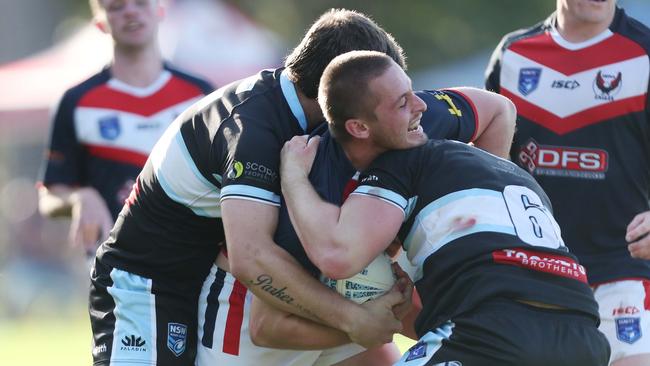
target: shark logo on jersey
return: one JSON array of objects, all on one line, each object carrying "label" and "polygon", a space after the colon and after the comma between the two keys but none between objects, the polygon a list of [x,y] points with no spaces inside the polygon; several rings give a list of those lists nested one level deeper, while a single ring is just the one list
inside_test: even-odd
[{"label": "shark logo on jersey", "polygon": [[526,96],[533,92],[537,88],[541,74],[542,70],[541,68],[522,68],[520,70],[518,82],[518,90],[522,95]]},{"label": "shark logo on jersey", "polygon": [[187,326],[183,324],[177,323],[168,323],[168,331],[167,346],[176,357],[179,357],[185,350],[186,346]]},{"label": "shark logo on jersey", "polygon": [[107,140],[115,140],[120,135],[121,131],[118,115],[112,115],[100,118],[98,122],[99,124],[99,128],[101,137]]},{"label": "shark logo on jersey", "polygon": [[616,323],[617,339],[623,342],[627,343],[632,344],[640,339],[642,335],[641,331],[640,322],[640,318],[636,317],[623,317],[621,318],[615,319]]}]

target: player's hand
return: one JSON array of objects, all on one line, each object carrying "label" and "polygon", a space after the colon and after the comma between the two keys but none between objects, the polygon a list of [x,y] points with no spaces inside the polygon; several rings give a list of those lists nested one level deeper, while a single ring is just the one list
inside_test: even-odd
[{"label": "player's hand", "polygon": [[628,250],[633,258],[646,259],[646,260],[650,259],[650,235],[647,234],[650,233],[650,211],[646,211],[635,216],[628,226],[625,238],[628,243]]},{"label": "player's hand", "polygon": [[397,280],[394,286],[402,293],[404,297],[404,301],[393,306],[393,313],[397,319],[401,320],[408,315],[411,310],[412,306],[412,301],[414,286],[414,284],[409,276],[401,267],[397,262],[392,262],[392,268]]},{"label": "player's hand", "polygon": [[300,136],[295,136],[290,140],[286,142],[281,152],[281,160],[280,171],[282,180],[289,180],[298,177],[306,177],[308,176],[318,149],[319,136],[309,137],[307,134]]},{"label": "player's hand", "polygon": [[393,314],[393,307],[405,301],[403,293],[396,287],[394,287],[385,294],[375,299],[365,302],[362,306],[366,312],[354,317],[355,323],[351,325],[348,335],[352,341],[366,348],[372,348],[392,341],[393,335],[401,331],[402,327],[402,323]]},{"label": "player's hand", "polygon": [[95,189],[87,187],[80,189],[71,195],[72,207],[70,233],[69,233],[71,245],[82,248],[89,254],[94,254],[98,246],[98,242],[104,240],[108,235],[113,225],[112,217],[103,199]]}]

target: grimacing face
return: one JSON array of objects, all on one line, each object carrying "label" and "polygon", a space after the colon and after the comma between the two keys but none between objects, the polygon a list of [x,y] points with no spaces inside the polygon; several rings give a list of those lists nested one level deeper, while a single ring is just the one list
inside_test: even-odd
[{"label": "grimacing face", "polygon": [[424,144],[429,139],[420,125],[420,120],[427,107],[423,100],[416,95],[412,89],[411,81],[402,68],[392,61],[390,67],[380,76],[370,81],[369,88],[377,102],[374,110],[375,120],[368,123],[371,132],[370,137],[377,146],[386,149],[406,149]]}]

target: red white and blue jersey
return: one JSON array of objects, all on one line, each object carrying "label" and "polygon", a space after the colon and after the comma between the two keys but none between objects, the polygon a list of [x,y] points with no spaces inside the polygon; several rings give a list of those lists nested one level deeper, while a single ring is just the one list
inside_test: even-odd
[{"label": "red white and blue jersey", "polygon": [[101,261],[111,266],[152,279],[166,278],[180,280],[189,279],[200,286],[214,261],[221,243],[225,239],[221,220],[220,201],[232,198],[250,200],[276,206],[280,204],[279,157],[283,144],[294,136],[306,133],[307,123],[294,86],[281,69],[268,70],[220,88],[185,111],[175,120],[156,144],[109,238],[100,248],[98,254]]},{"label": "red white and blue jersey", "polygon": [[113,78],[108,67],[65,93],[57,109],[51,129],[51,138],[42,178],[43,185],[62,184],[73,186],[90,186],[96,189],[104,199],[115,220],[153,146],[173,120],[182,112],[201,97],[212,91],[212,87],[206,82],[165,65],[164,69],[156,81],[144,88],[134,87]]},{"label": "red white and blue jersey", "polygon": [[639,22],[627,16],[622,9],[617,9],[613,23],[601,34],[583,43],[569,43],[555,30],[556,14],[536,26],[506,35],[495,51],[487,71],[486,87],[510,98],[518,108],[518,123],[511,154],[512,160],[532,174],[548,194],[551,200],[566,243],[588,269],[589,280],[592,284],[633,277],[650,278],[650,262],[631,258],[624,238],[627,226],[635,215],[648,210],[650,175],[650,110],[649,105],[650,55],[650,30]]},{"label": "red white and blue jersey", "polygon": [[[423,308],[416,323],[416,329],[419,336],[490,298],[501,297],[542,302],[584,312],[598,319],[598,310],[584,270],[563,244],[558,224],[554,220],[548,198],[541,188],[529,174],[509,161],[463,143],[444,140],[430,140],[427,144],[413,149],[387,152],[378,157],[360,177],[360,184],[352,194],[376,197],[403,209],[405,220],[398,234],[409,259],[417,268],[415,283],[422,300]],[[457,219],[472,219],[476,222],[468,228],[459,229]]]},{"label": "red white and blue jersey", "polygon": [[[415,92],[428,106],[421,119],[421,124],[425,133],[432,139],[451,139],[466,142],[473,141],[476,133],[477,119],[475,108],[471,100],[458,91],[446,90],[427,90]],[[356,172],[340,146],[327,131],[322,136],[309,178],[315,189],[323,200],[337,205],[341,205],[346,196],[356,187],[357,180],[353,178]],[[306,268],[316,275],[319,271],[308,258],[296,234],[289,217],[287,209],[283,202],[280,212],[278,224],[275,235],[275,242],[289,252]]]}]

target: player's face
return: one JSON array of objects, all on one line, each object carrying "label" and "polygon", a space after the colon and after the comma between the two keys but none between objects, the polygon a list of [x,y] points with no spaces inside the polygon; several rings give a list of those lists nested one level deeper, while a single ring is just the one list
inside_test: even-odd
[{"label": "player's face", "polygon": [[151,45],[156,41],[158,24],[162,16],[162,10],[157,0],[101,0],[101,4],[105,12],[106,18],[105,26],[112,36],[117,46],[130,49],[133,48],[137,49]]},{"label": "player's face", "polygon": [[370,135],[374,143],[383,149],[403,149],[418,146],[425,143],[428,138],[420,125],[420,120],[427,107],[423,100],[413,93],[410,79],[399,65],[393,63],[381,76],[370,81],[369,88],[378,102],[374,111],[376,120],[369,123]]},{"label": "player's face", "polygon": [[592,24],[600,24],[602,23],[608,26],[615,9],[615,0],[557,0],[558,11],[562,12],[567,19],[575,23]]}]

